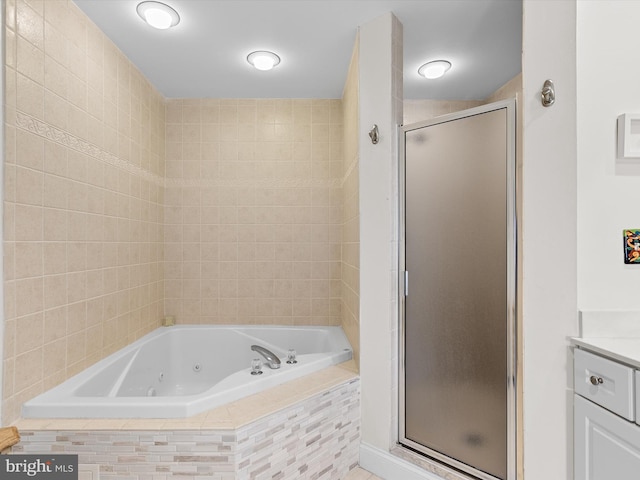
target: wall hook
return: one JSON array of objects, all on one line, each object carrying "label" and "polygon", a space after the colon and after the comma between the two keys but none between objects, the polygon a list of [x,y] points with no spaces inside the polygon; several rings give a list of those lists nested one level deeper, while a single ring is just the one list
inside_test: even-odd
[{"label": "wall hook", "polygon": [[379,134],[378,127],[375,123],[369,133],[370,139],[371,137],[372,144],[376,145],[379,141]]},{"label": "wall hook", "polygon": [[555,89],[554,84],[552,80],[546,80],[544,83],[543,88],[541,92],[541,99],[543,107],[548,107],[552,106],[555,102]]}]

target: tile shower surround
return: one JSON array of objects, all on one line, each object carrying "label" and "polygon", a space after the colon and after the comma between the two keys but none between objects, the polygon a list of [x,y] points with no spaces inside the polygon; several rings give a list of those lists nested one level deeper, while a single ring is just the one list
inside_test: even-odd
[{"label": "tile shower surround", "polygon": [[[232,323],[341,324],[343,305],[350,304],[346,328],[352,341],[357,335],[357,254],[341,258],[342,243],[350,243],[350,253],[357,247],[357,211],[352,204],[357,195],[353,160],[343,161],[343,108],[341,100],[165,100],[103,33],[69,0],[5,0],[5,176],[4,195],[5,337],[3,369],[3,416],[6,423],[18,417],[21,404],[159,326],[161,316],[176,315],[178,323]],[[343,187],[350,206],[343,219]],[[353,273],[342,279],[343,266]]]},{"label": "tile shower surround", "polygon": [[73,453],[79,455],[79,464],[100,465],[100,479],[105,480],[159,480],[208,478],[216,480],[249,479],[341,479],[358,464],[360,431],[359,378],[352,378],[304,400],[234,428],[192,427],[189,423],[192,419],[173,420],[167,429],[144,427],[145,421],[122,430],[110,429],[108,419],[102,428],[92,428],[90,423],[85,429],[75,430],[71,424],[63,429],[38,430],[21,428],[22,441],[12,449],[12,453]]},{"label": "tile shower surround", "polygon": [[168,99],[166,109],[165,248],[165,312],[178,318],[181,323],[340,325],[342,225],[342,100],[268,99]]},{"label": "tile shower surround", "polygon": [[342,101],[343,117],[343,150],[342,213],[342,252],[341,275],[342,284],[341,305],[342,326],[352,346],[354,358],[358,364],[360,355],[359,330],[360,303],[359,294],[360,271],[359,264],[360,259],[359,236],[359,146],[358,142],[359,114],[358,64],[359,52],[359,40],[357,37],[344,89]]},{"label": "tile shower surround", "polygon": [[66,0],[5,0],[5,71],[4,232],[4,299],[3,424],[18,418],[22,403],[66,379],[159,326],[163,311],[163,208],[165,100],[133,65],[73,3]]}]

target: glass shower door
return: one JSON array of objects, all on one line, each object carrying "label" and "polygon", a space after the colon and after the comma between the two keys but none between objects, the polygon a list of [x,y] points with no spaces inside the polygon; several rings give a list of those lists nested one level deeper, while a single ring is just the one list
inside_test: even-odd
[{"label": "glass shower door", "polygon": [[514,171],[508,107],[498,108],[494,105],[426,123],[404,127],[404,260],[407,282],[403,299],[403,370],[401,374],[401,443],[480,478],[507,480],[509,428],[511,367],[509,358],[514,340],[512,332],[515,272],[513,211]]}]

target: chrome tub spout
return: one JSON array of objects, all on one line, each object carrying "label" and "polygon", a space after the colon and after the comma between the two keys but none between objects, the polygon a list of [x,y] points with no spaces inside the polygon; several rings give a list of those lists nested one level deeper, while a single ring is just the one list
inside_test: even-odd
[{"label": "chrome tub spout", "polygon": [[261,346],[257,345],[252,345],[251,350],[257,352],[264,357],[269,368],[274,369],[279,369],[281,366],[281,362],[277,355],[265,348]]}]

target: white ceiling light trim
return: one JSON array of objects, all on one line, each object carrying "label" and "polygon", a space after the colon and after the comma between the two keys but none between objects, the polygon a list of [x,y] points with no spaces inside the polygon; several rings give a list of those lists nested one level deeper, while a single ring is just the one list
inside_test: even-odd
[{"label": "white ceiling light trim", "polygon": [[436,60],[424,64],[418,69],[418,73],[422,76],[428,79],[434,79],[442,77],[451,67],[451,62],[444,60]]},{"label": "white ceiling light trim", "polygon": [[163,30],[176,26],[180,22],[180,18],[177,12],[171,7],[163,3],[154,1],[146,1],[139,4],[136,9],[139,16],[152,27]]},{"label": "white ceiling light trim", "polygon": [[249,54],[247,58],[248,63],[255,67],[256,69],[264,71],[270,70],[276,66],[280,63],[280,57],[274,53],[269,51],[256,51]]}]

